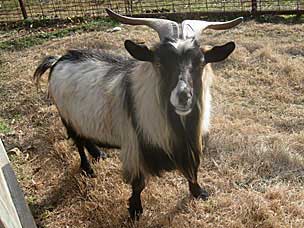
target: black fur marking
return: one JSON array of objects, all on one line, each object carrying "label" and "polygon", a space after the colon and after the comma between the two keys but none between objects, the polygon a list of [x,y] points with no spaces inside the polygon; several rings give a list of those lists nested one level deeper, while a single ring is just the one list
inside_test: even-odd
[{"label": "black fur marking", "polygon": [[[81,140],[90,144],[94,144],[98,146],[99,147],[107,149],[121,149],[121,146],[119,145],[115,145],[102,142],[98,141],[94,139],[91,139],[79,136],[77,133],[70,124],[68,124],[61,116],[61,119],[64,125],[67,130],[67,135],[68,133],[69,138],[74,138],[78,140]],[[92,156],[94,157],[93,154]]]},{"label": "black fur marking", "polygon": [[225,59],[234,51],[235,47],[235,43],[233,42],[229,42],[224,45],[220,46],[215,46],[210,50],[206,52],[204,58],[205,56],[205,61],[206,63],[217,62],[221,61]]},{"label": "black fur marking", "polygon": [[137,44],[130,40],[126,40],[124,44],[126,49],[132,57],[138,60],[143,61],[153,62],[154,57],[153,52],[154,51],[149,50],[147,46],[145,45]]},{"label": "black fur marking", "polygon": [[99,161],[100,158],[104,159],[108,156],[107,155],[105,152],[101,151],[96,147],[94,143],[93,143],[89,140],[85,140],[84,145],[87,150],[90,154],[95,160],[95,161]]},{"label": "black fur marking", "polygon": [[81,62],[89,60],[94,60],[108,62],[114,64],[118,64],[119,67],[119,65],[124,63],[127,58],[122,56],[117,56],[98,49],[72,49],[74,50],[70,50],[57,61],[61,61]]},{"label": "black fur marking", "polygon": [[139,143],[140,149],[142,153],[145,166],[145,167],[149,172],[152,175],[156,176],[160,176],[163,170],[164,171],[170,171],[176,169],[176,165],[174,161],[175,160],[174,158],[170,158],[166,152],[160,148],[154,145],[148,144],[147,144],[143,138],[143,137],[142,133],[138,133]]},{"label": "black fur marking", "polygon": [[37,86],[38,84],[38,83],[43,74],[50,68],[50,72],[48,78],[49,81],[50,77],[50,76],[54,66],[55,66],[59,58],[54,56],[48,56],[46,57],[45,57],[35,71],[33,78],[36,83]]},{"label": "black fur marking", "polygon": [[196,178],[197,171],[200,161],[200,153],[201,153],[198,149],[198,145],[196,145],[196,140],[198,136],[196,134],[198,126],[195,126],[197,123],[199,112],[195,106],[191,113],[185,118],[184,122],[184,126],[179,117],[172,108],[169,108],[168,114],[170,117],[168,118],[174,131],[176,135],[176,141],[174,144],[173,151],[175,160],[177,167],[183,174],[188,180],[192,180]]},{"label": "black fur marking", "polygon": [[88,160],[84,150],[84,143],[80,140],[76,140],[78,139],[73,138],[74,141],[78,150],[81,160],[81,169],[83,170],[84,174],[90,177],[96,177],[96,176],[90,164],[89,160]]},{"label": "black fur marking", "polygon": [[96,146],[97,145],[99,147],[106,149],[121,149],[121,148],[120,146],[106,143],[104,143],[92,140]]},{"label": "black fur marking", "polygon": [[63,61],[69,61],[74,63],[83,62],[89,60],[94,60],[98,61],[107,62],[112,65],[112,66],[109,71],[105,74],[103,78],[106,79],[111,79],[112,77],[117,75],[121,73],[126,74],[126,72],[130,72],[131,70],[134,66],[135,60],[122,56],[118,56],[99,49],[74,49],[72,50],[68,50],[66,54],[59,58],[57,62],[51,68],[49,76],[49,79],[53,70],[56,65],[57,64]]},{"label": "black fur marking", "polygon": [[61,117],[62,122],[66,129],[69,138],[72,138],[78,150],[81,160],[81,169],[83,170],[84,174],[90,177],[96,177],[96,176],[85,153],[84,148],[85,147],[92,156],[97,161],[101,158],[103,159],[107,157],[106,153],[100,151],[95,145],[97,145],[104,148],[119,149],[120,149],[120,146],[107,144],[105,143],[96,142],[93,140],[84,138],[78,135],[76,131],[73,128],[67,121],[62,118]]},{"label": "black fur marking", "polygon": [[49,56],[45,57],[35,71],[34,75],[33,77],[35,81],[39,80],[40,77],[44,74],[46,70],[50,68],[58,59],[57,57],[53,56]]},{"label": "black fur marking", "polygon": [[120,74],[124,74],[124,79],[126,76],[126,75],[130,74],[133,68],[134,68],[134,63],[135,65],[136,61],[132,59],[124,59],[120,64],[116,64],[112,66],[109,70],[103,77],[105,80],[110,79],[111,79],[117,75]]},{"label": "black fur marking", "polygon": [[91,167],[89,160],[88,160],[84,150],[84,147],[85,143],[83,139],[77,135],[76,131],[68,124],[69,123],[62,118],[61,118],[64,125],[67,131],[68,136],[73,139],[74,142],[78,150],[81,160],[81,164],[80,166],[84,173],[84,174],[89,176],[90,177],[95,177],[95,175],[93,170]]},{"label": "black fur marking", "polygon": [[141,202],[141,193],[145,187],[145,180],[143,175],[141,174],[136,178],[132,181],[132,194],[130,198],[129,199],[129,213],[132,220],[138,220],[140,215],[143,213],[143,210]]},{"label": "black fur marking", "polygon": [[[138,126],[134,123],[135,120],[135,113],[134,108],[135,110],[134,101],[134,100],[132,96],[132,83],[130,79],[129,78],[129,73],[127,73],[123,79],[122,82],[122,88],[125,88],[123,92],[122,97],[124,97],[125,101],[123,102],[124,108],[127,113],[129,117],[131,117],[132,122],[133,126],[134,127]],[[136,129],[135,127],[134,129]]]},{"label": "black fur marking", "polygon": [[89,60],[103,61],[106,62],[114,64],[119,68],[125,67],[124,66],[125,61],[130,61],[130,59],[120,56],[118,56],[108,53],[105,51],[98,49],[71,49],[73,50],[68,50],[64,55],[59,58],[55,64],[51,67],[48,80],[49,78],[49,81],[51,76],[54,68],[57,64],[63,61],[68,61],[76,63],[79,62],[83,62]]}]

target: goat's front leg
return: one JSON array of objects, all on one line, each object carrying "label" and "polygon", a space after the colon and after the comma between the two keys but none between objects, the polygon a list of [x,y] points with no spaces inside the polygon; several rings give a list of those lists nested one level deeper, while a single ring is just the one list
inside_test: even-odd
[{"label": "goat's front leg", "polygon": [[132,194],[130,198],[129,199],[129,213],[132,220],[138,220],[140,216],[143,212],[143,210],[141,202],[141,193],[145,187],[145,179],[143,175],[141,173],[139,176],[134,179],[133,180],[131,184],[132,186]]},{"label": "goat's front leg", "polygon": [[198,166],[197,166],[194,173],[195,173],[194,177],[190,178],[186,178],[188,179],[189,188],[191,195],[198,199],[207,200],[209,196],[208,192],[201,187],[198,183],[197,178]]},{"label": "goat's front leg", "polygon": [[198,183],[197,181],[191,182],[193,181],[188,181],[189,185],[189,189],[191,193],[194,197],[198,199],[207,200],[209,196],[208,192],[202,188],[201,187]]}]

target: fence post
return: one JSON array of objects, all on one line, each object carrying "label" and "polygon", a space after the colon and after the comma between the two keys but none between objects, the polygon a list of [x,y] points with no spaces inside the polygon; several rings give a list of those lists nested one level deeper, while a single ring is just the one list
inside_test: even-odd
[{"label": "fence post", "polygon": [[252,4],[252,10],[251,11],[252,15],[255,15],[257,12],[257,0],[251,0]]},{"label": "fence post", "polygon": [[28,16],[27,15],[26,9],[24,3],[24,1],[22,0],[18,0],[19,2],[19,3],[22,13],[24,19],[27,19]]}]

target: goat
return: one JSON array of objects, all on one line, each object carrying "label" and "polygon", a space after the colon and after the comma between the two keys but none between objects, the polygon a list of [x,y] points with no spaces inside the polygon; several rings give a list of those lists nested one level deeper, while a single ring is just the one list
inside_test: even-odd
[{"label": "goat", "polygon": [[127,39],[124,44],[126,49],[133,58],[118,56],[98,50],[70,50],[64,55],[60,57],[49,56],[44,59],[34,73],[34,80],[38,83],[43,74],[50,68],[48,88],[51,96],[57,108],[68,134],[74,141],[78,149],[81,160],[81,167],[90,177],[95,175],[85,154],[84,147],[96,160],[104,155],[96,146],[111,148],[121,148],[120,152],[123,168],[123,179],[132,186],[132,194],[129,200],[129,214],[132,219],[138,218],[143,211],[140,194],[144,190],[148,176],[160,176],[163,171],[179,170],[188,180],[189,190],[195,198],[208,199],[208,192],[197,183],[197,175],[203,143],[203,136],[208,134],[208,129],[211,103],[210,87],[212,79],[212,71],[209,63],[221,61],[228,57],[236,47],[233,41],[207,50],[200,48],[198,41],[203,30],[207,28],[216,29],[228,29],[237,25],[242,21],[242,17],[226,22],[210,22],[195,20],[186,20],[179,24],[173,21],[163,19],[137,18],[128,17],[117,14],[107,8],[107,14],[123,23],[133,25],[146,25],[158,32],[160,42],[150,49],[146,46],[137,44]]}]

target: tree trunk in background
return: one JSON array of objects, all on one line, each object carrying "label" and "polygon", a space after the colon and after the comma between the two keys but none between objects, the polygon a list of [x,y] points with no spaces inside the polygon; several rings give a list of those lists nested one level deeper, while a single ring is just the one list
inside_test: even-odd
[{"label": "tree trunk in background", "polygon": [[251,10],[252,15],[255,15],[257,11],[257,0],[253,0],[251,1],[252,3],[252,12]]},{"label": "tree trunk in background", "polygon": [[23,0],[18,0],[19,2],[19,3],[22,13],[24,19],[27,19],[28,15],[27,17],[27,14],[24,2]]}]

